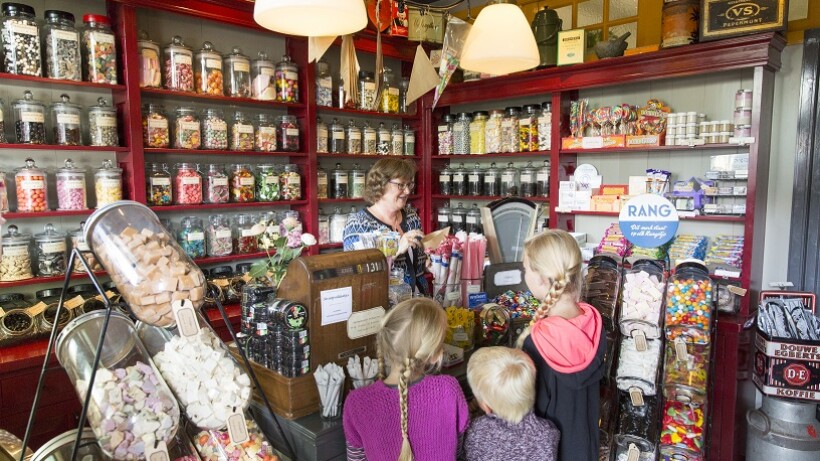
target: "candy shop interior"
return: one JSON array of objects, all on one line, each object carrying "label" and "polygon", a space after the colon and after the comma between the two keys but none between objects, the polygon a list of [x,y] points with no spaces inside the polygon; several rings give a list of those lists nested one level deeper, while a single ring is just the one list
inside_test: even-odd
[{"label": "candy shop interior", "polygon": [[[416,366],[457,382],[467,415],[441,433],[458,432],[459,459],[497,459],[484,445],[507,444],[505,433],[478,436],[492,418],[506,419],[490,394],[508,394],[501,383],[482,390],[479,373],[496,355],[520,349],[533,389],[528,411],[563,441],[510,459],[689,460],[816,460],[820,455],[820,320],[815,305],[818,230],[816,212],[820,134],[820,5],[804,0],[525,0],[511,1],[453,0],[20,0],[0,5],[0,437],[0,460],[200,460],[204,461],[394,459],[406,448],[425,460],[419,409],[407,408],[432,382]],[[404,311],[432,306],[443,329],[431,360],[415,352],[394,362],[408,335],[387,333]],[[549,401],[556,375],[577,375],[595,367],[591,378],[562,403]],[[578,333],[594,345],[582,368],[553,358]],[[388,421],[372,447],[356,429],[356,415],[372,413],[372,421]],[[397,396],[384,420],[372,398],[377,391]],[[583,414],[567,417],[563,403]]]}]

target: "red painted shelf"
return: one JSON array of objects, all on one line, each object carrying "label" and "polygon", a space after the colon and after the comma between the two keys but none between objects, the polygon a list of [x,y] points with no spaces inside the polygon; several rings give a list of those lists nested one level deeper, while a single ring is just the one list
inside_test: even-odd
[{"label": "red painted shelf", "polygon": [[361,198],[329,198],[325,199],[319,199],[319,204],[336,203],[350,203],[361,202],[365,199]]},{"label": "red painted shelf", "polygon": [[45,150],[68,151],[82,151],[105,152],[127,152],[131,149],[127,147],[112,147],[90,146],[68,146],[45,144],[0,144],[0,149],[12,149],[35,150]]},{"label": "red painted shelf", "polygon": [[457,159],[464,159],[468,158],[473,159],[489,158],[528,157],[543,157],[546,159],[550,158],[551,151],[539,151],[535,152],[524,152],[502,153],[475,154],[457,155],[433,155],[432,160]]},{"label": "red painted shelf", "polygon": [[340,158],[338,159],[347,158],[370,159],[378,160],[383,157],[395,157],[404,158],[419,159],[422,157],[418,155],[411,156],[397,155],[364,154],[328,153],[316,153],[317,157],[324,158]]},{"label": "red painted shelf", "polygon": [[398,114],[386,113],[375,111],[368,111],[364,110],[330,107],[317,105],[316,108],[318,113],[326,113],[347,114],[353,116],[362,116],[378,118],[389,118],[411,120],[418,120],[421,116],[418,114]]},{"label": "red painted shelf", "polygon": [[[8,282],[0,282],[0,289],[11,287],[28,286],[49,283],[62,282],[66,279],[64,275],[59,276],[41,277],[35,277],[30,279]],[[72,273],[71,280],[88,278],[88,274],[84,272],[82,273]],[[105,271],[95,272],[98,277],[107,275]]]},{"label": "red painted shelf", "polygon": [[193,100],[205,103],[217,101],[229,104],[236,104],[260,106],[279,109],[303,109],[307,106],[302,103],[287,103],[271,101],[262,101],[249,98],[236,98],[224,96],[199,94],[195,93],[183,92],[165,89],[149,88],[142,88],[141,92],[145,95],[167,96],[173,98],[183,99],[187,101]]},{"label": "red painted shelf", "polygon": [[248,151],[216,150],[194,149],[157,148],[145,148],[144,151],[147,154],[176,154],[199,155],[209,155],[248,156],[259,156],[292,157],[303,157],[308,155],[303,152],[270,152]]},{"label": "red painted shelf", "polygon": [[339,242],[335,243],[322,244],[318,245],[319,250],[343,248],[343,243]]},{"label": "red painted shelf", "polygon": [[85,210],[68,210],[60,211],[60,210],[41,212],[11,212],[1,215],[6,219],[26,219],[49,218],[54,217],[77,216],[86,216],[91,214],[96,210],[90,209]]},{"label": "red painted shelf", "polygon": [[[690,217],[684,216],[680,216],[681,221],[682,220],[712,222],[732,222],[741,223],[745,222],[745,216],[713,215],[704,215],[700,216],[694,216]],[[557,214],[562,215],[598,216],[606,216],[617,217],[621,214],[618,212],[607,212],[585,211],[572,211],[570,212],[556,211]]]},{"label": "red painted shelf", "polygon": [[[432,199],[461,200],[489,201],[501,199],[508,197],[496,196],[484,196],[462,195],[454,195],[432,194]],[[538,197],[510,197],[513,198],[519,198],[535,202],[544,203],[548,203],[550,198]]]},{"label": "red painted shelf", "polygon": [[560,155],[600,154],[603,153],[632,153],[652,151],[707,151],[717,149],[737,149],[743,147],[735,144],[709,144],[701,146],[651,146],[632,148],[608,148],[586,149],[564,149],[560,150]]},{"label": "red painted shelf", "polygon": [[206,204],[194,205],[180,205],[158,206],[149,207],[156,212],[183,211],[195,211],[215,209],[236,208],[256,208],[276,206],[288,206],[303,205],[307,204],[307,200],[296,200],[292,201],[259,202],[237,203]]},{"label": "red painted shelf", "polygon": [[0,79],[9,80],[15,80],[27,82],[53,84],[51,85],[73,87],[94,88],[105,89],[115,91],[125,91],[125,85],[115,85],[99,83],[95,83],[80,81],[63,80],[32,76],[12,74],[10,73],[0,72]]},{"label": "red painted shelf", "polygon": [[245,254],[235,254],[224,256],[200,258],[193,260],[198,266],[221,263],[254,259],[259,259],[267,257],[267,253],[263,251],[264,252],[260,252]]}]

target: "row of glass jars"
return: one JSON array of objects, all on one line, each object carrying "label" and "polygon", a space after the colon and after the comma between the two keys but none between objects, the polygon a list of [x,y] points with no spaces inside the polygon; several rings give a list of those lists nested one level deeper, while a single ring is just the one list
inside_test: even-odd
[{"label": "row of glass jars", "polygon": [[443,229],[450,226],[453,233],[461,231],[482,233],[483,229],[480,210],[477,204],[473,204],[469,210],[464,207],[463,203],[459,202],[457,207],[451,208],[449,204],[445,204],[438,208],[437,213],[437,221],[438,229]]},{"label": "row of glass jars", "polygon": [[[44,212],[49,210],[48,195],[49,183],[47,170],[37,166],[33,159],[27,158],[23,167],[17,169],[15,175],[16,211],[24,213]],[[87,176],[86,169],[75,165],[71,159],[66,159],[62,168],[56,169],[54,187],[56,188],[57,202],[56,210],[63,211],[88,209]],[[122,170],[109,160],[104,160],[100,168],[94,169],[94,189],[97,208],[123,199],[122,180]],[[5,174],[0,170],[0,193],[0,196],[7,193]],[[10,203],[6,197],[0,197],[0,202]]]},{"label": "row of glass jars", "polygon": [[341,207],[335,207],[334,212],[330,215],[324,214],[320,212],[318,219],[318,236],[317,240],[320,245],[332,243],[342,243],[344,239],[344,232],[349,216],[357,212],[356,206],[352,206],[348,212],[344,211]]},{"label": "row of glass jars", "polygon": [[438,155],[452,155],[527,152],[545,151],[551,148],[552,115],[550,102],[546,102],[541,105],[526,105],[522,108],[518,107],[509,107],[504,110],[480,111],[474,113],[446,114],[437,127]]},{"label": "row of glass jars", "polygon": [[75,18],[73,14],[58,10],[47,10],[44,14],[45,23],[41,28],[37,21],[34,8],[20,3],[2,3],[3,16],[2,20],[3,70],[7,73],[76,81],[83,81],[106,84],[117,84],[117,63],[116,36],[112,30],[109,18],[101,15],[87,14],[83,16],[84,27],[81,32],[75,25]]},{"label": "row of glass jars", "polygon": [[189,47],[184,44],[182,37],[175,35],[160,53],[160,46],[149,38],[145,32],[141,31],[138,45],[140,56],[140,86],[148,88],[164,88],[176,91],[270,101],[293,103],[299,102],[298,66],[292,62],[290,56],[284,55],[279,63],[274,64],[265,52],[260,51],[254,60],[243,54],[241,48],[233,47],[230,53],[222,53],[215,49],[211,42],[205,41],[202,46],[196,53]]},{"label": "row of glass jars", "polygon": [[68,256],[67,235],[58,231],[50,222],[44,228],[43,232],[32,236],[19,230],[16,225],[10,225],[6,234],[2,236],[2,256],[0,256],[0,282],[18,281],[32,278],[36,275],[43,277],[65,275],[67,268]]},{"label": "row of glass jars", "polygon": [[407,92],[410,81],[409,77],[403,77],[397,84],[397,78],[391,68],[385,66],[379,91],[382,97],[378,99],[374,72],[359,71],[356,87],[358,91],[359,99],[357,105],[347,100],[343,78],[339,76],[334,90],[333,80],[329,64],[320,60],[317,64],[317,74],[315,82],[316,94],[316,104],[319,106],[345,108],[396,114],[401,113],[410,113],[411,109],[407,102]]},{"label": "row of glass jars", "polygon": [[415,155],[415,131],[409,126],[402,126],[395,122],[390,130],[382,121],[375,129],[366,121],[361,128],[351,119],[345,126],[335,118],[328,127],[321,119],[317,119],[316,127],[317,137],[316,152],[321,153],[353,154],[388,155]]},{"label": "row of glass jars", "polygon": [[358,164],[354,164],[351,170],[343,169],[340,163],[337,163],[334,169],[329,172],[320,167],[317,172],[317,195],[319,199],[326,199],[363,198],[365,188],[367,171],[360,168]]},{"label": "row of glass jars", "polygon": [[489,168],[484,169],[477,162],[472,170],[466,169],[462,163],[457,167],[447,166],[438,173],[439,194],[446,195],[496,196],[549,197],[549,189],[550,161],[545,159],[542,167],[536,167],[531,161],[521,168],[516,168],[512,162],[508,163],[507,167],[503,169],[497,168],[495,163],[491,164]]},{"label": "row of glass jars", "polygon": [[151,148],[162,148],[222,150],[273,152],[273,151],[296,152],[300,149],[300,136],[299,123],[296,117],[291,115],[283,115],[276,117],[269,114],[257,114],[254,118],[242,111],[236,110],[231,119],[226,118],[221,109],[207,109],[200,113],[193,107],[180,107],[175,110],[173,123],[170,123],[163,107],[157,104],[147,104],[143,110],[144,146]]},{"label": "row of glass jars", "polygon": [[174,172],[172,176],[166,163],[153,163],[148,165],[146,176],[147,203],[152,206],[179,205],[190,205],[224,203],[269,202],[283,200],[302,200],[301,175],[296,164],[262,164],[253,166],[249,164],[209,164],[200,170],[200,165],[193,163],[181,163],[174,165]]},{"label": "row of glass jars", "polygon": [[[50,144],[66,146],[83,146],[84,125],[88,125],[88,146],[119,146],[116,109],[108,104],[105,98],[98,98],[98,104],[88,108],[87,114],[83,116],[84,109],[79,105],[72,103],[68,94],[61,94],[59,102],[52,103],[48,108],[44,102],[34,99],[32,92],[27,90],[23,98],[15,101],[12,105],[14,120],[15,141],[20,144]],[[0,144],[8,141],[1,121],[4,117],[0,113]],[[46,134],[46,117],[48,113],[50,135]],[[0,112],[5,112],[4,102],[0,99]]]}]

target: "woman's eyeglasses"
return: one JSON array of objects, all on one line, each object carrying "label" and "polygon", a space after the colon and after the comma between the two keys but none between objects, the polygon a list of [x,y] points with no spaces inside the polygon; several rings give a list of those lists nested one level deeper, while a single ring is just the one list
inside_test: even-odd
[{"label": "woman's eyeglasses", "polygon": [[407,192],[411,192],[413,191],[415,187],[415,183],[414,182],[404,183],[399,182],[389,181],[389,183],[394,185],[395,186],[400,190],[406,190]]}]

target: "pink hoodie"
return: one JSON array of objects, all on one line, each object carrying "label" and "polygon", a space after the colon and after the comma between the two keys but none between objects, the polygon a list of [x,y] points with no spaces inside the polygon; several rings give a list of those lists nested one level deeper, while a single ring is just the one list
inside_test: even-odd
[{"label": "pink hoodie", "polygon": [[536,322],[531,328],[531,337],[537,349],[548,365],[558,372],[563,373],[574,373],[585,369],[592,361],[596,355],[601,335],[602,321],[600,313],[592,306],[586,303],[578,303],[578,307],[582,310],[582,314],[572,319],[566,319],[556,316],[546,317]]}]

